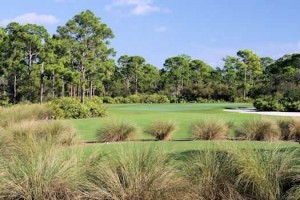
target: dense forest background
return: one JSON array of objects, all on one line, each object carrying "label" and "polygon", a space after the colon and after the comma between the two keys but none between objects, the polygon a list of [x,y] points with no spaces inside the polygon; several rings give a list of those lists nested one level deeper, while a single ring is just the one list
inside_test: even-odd
[{"label": "dense forest background", "polygon": [[76,15],[63,26],[58,27],[56,32],[52,37],[44,27],[34,24],[23,25],[16,23],[10,23],[4,28],[0,28],[0,105],[13,104],[21,102],[44,102],[59,97],[80,97],[83,104],[86,97],[100,96],[121,97],[126,97],[130,95],[147,94],[159,94],[166,95],[171,102],[199,102],[207,100],[224,101],[246,101],[264,96],[271,96],[279,99],[288,98],[294,101],[300,100],[300,54],[284,55],[276,61],[269,57],[262,57],[247,49],[240,50],[236,54],[224,57],[224,66],[218,67],[211,66],[200,59],[194,59],[187,55],[180,55],[167,58],[162,68],[149,64],[141,55],[124,55],[115,59],[115,50],[110,46],[110,42],[114,37],[113,31],[96,16],[88,10]]}]

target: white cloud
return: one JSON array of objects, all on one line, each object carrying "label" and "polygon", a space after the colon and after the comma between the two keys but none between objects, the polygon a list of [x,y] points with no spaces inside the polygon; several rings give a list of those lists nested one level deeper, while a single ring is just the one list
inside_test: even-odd
[{"label": "white cloud", "polygon": [[161,8],[157,6],[153,5],[152,0],[112,0],[112,3],[110,4],[105,6],[105,10],[108,11],[112,11],[114,8],[119,7],[129,7],[130,9],[130,13],[134,15],[143,15],[148,14],[154,12],[159,12],[170,13],[171,11],[170,9],[166,8]]},{"label": "white cloud", "polygon": [[156,32],[166,32],[167,31],[167,27],[163,26],[158,26],[160,27],[157,27],[153,30]]},{"label": "white cloud", "polygon": [[21,24],[28,24],[26,23],[38,24],[43,25],[54,24],[58,23],[59,20],[55,17],[53,15],[49,15],[41,14],[41,15],[34,13],[26,13],[26,14],[18,16],[14,18],[10,19],[5,19],[0,21],[1,26],[2,25],[6,25],[10,23],[11,22],[17,22]]}]

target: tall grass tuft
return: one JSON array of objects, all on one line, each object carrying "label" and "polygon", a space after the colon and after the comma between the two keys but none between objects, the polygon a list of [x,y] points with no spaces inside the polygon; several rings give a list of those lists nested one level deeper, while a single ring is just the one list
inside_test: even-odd
[{"label": "tall grass tuft", "polygon": [[82,195],[80,187],[81,183],[80,184],[81,179],[78,156],[77,154],[63,152],[60,148],[47,142],[38,142],[35,140],[29,140],[25,141],[19,145],[20,151],[10,151],[11,155],[6,159],[5,157],[1,157],[0,166],[0,172],[1,176],[0,181],[0,199],[43,199],[47,200],[66,199],[79,199]]},{"label": "tall grass tuft", "polygon": [[260,119],[262,120],[257,120],[247,121],[243,123],[241,129],[237,130],[237,134],[236,136],[244,139],[262,141],[271,141],[278,140],[280,137],[280,130],[278,126],[274,121],[267,119]]},{"label": "tall grass tuft", "polygon": [[248,148],[241,151],[234,151],[234,163],[238,173],[237,185],[239,185],[240,191],[244,193],[244,195],[253,199],[285,199],[286,196],[293,197],[297,196],[297,190],[294,189],[300,187],[299,177],[300,171],[300,164],[299,157],[300,153],[299,149],[294,150],[284,149],[267,150]]},{"label": "tall grass tuft", "polygon": [[44,105],[32,104],[24,104],[20,105],[16,105],[11,107],[1,109],[0,116],[0,126],[4,127],[8,126],[13,123],[18,123],[22,121],[38,120],[51,119],[53,115],[53,112],[48,108]]},{"label": "tall grass tuft", "polygon": [[193,139],[198,140],[208,140],[223,139],[227,136],[229,132],[229,128],[228,127],[224,122],[220,121],[207,120],[203,120],[193,124],[191,129],[193,137]]},{"label": "tall grass tuft", "polygon": [[0,147],[1,151],[5,152],[10,151],[10,148],[15,149],[13,148],[18,148],[19,144],[24,142],[34,140],[38,142],[46,141],[53,144],[67,145],[71,145],[75,142],[76,136],[76,130],[69,124],[62,121],[24,121],[19,123],[13,124],[9,126],[4,129],[0,130]]},{"label": "tall grass tuft", "polygon": [[143,199],[147,200],[178,199],[185,199],[183,190],[185,189],[186,182],[178,176],[176,171],[170,163],[167,155],[158,149],[152,148],[140,148],[142,149],[127,150],[122,152],[117,155],[108,157],[105,162],[100,162],[100,164],[94,164],[98,162],[92,162],[92,167],[88,166],[86,173],[88,184],[90,189],[89,193],[91,199],[111,199],[134,200],[139,200]]},{"label": "tall grass tuft", "polygon": [[113,121],[108,122],[99,130],[98,130],[96,134],[97,134],[98,141],[103,142],[113,142],[129,140],[134,139],[137,129],[135,125],[126,122],[113,120]]},{"label": "tall grass tuft", "polygon": [[286,119],[288,118],[280,118],[282,119],[278,119],[277,122],[278,125],[280,129],[280,139],[283,140],[290,140],[290,128],[289,128],[291,120],[290,118]]},{"label": "tall grass tuft", "polygon": [[297,140],[295,141],[300,142],[300,119],[296,118],[294,118],[290,120],[289,127],[289,139],[293,140]]},{"label": "tall grass tuft", "polygon": [[244,199],[242,195],[238,190],[236,183],[237,177],[237,173],[232,162],[232,154],[225,150],[219,150],[215,148],[188,153],[181,163],[181,171],[191,184],[190,188],[188,192],[194,195],[192,199],[201,199],[240,200]]},{"label": "tall grass tuft", "polygon": [[158,121],[151,124],[147,129],[146,127],[145,132],[153,136],[158,140],[169,140],[171,139],[171,135],[176,131],[176,125],[174,122],[170,121]]}]

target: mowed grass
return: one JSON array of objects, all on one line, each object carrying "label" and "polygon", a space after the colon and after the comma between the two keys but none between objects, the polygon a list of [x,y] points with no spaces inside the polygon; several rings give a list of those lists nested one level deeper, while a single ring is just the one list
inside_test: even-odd
[{"label": "mowed grass", "polygon": [[96,141],[96,131],[100,129],[104,123],[114,120],[122,120],[128,122],[133,123],[140,128],[137,135],[137,140],[146,140],[153,139],[153,137],[145,133],[144,129],[148,127],[153,122],[170,120],[176,123],[178,128],[171,138],[174,140],[182,140],[191,138],[191,125],[200,120],[205,120],[209,119],[214,120],[232,121],[237,125],[239,125],[246,120],[257,118],[261,118],[263,116],[252,114],[244,114],[232,112],[225,112],[224,109],[229,108],[248,108],[252,107],[252,104],[235,103],[222,103],[216,104],[143,104],[111,105],[106,105],[108,112],[108,116],[103,118],[78,119],[74,120],[69,120],[79,132],[79,138],[84,141]]}]

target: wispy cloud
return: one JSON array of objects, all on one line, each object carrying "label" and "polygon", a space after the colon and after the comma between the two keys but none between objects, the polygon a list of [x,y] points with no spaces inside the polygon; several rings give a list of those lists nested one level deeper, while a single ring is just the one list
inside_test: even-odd
[{"label": "wispy cloud", "polygon": [[6,25],[10,23],[11,22],[17,22],[21,24],[24,24],[31,23],[43,25],[54,24],[58,23],[59,21],[57,18],[52,15],[41,14],[31,13],[26,13],[26,14],[18,16],[14,18],[8,19],[4,19],[0,21],[1,26],[2,25]]},{"label": "wispy cloud", "polygon": [[158,26],[160,27],[157,27],[153,30],[156,32],[166,32],[167,31],[167,27],[163,26]]},{"label": "wispy cloud", "polygon": [[169,13],[172,11],[168,8],[162,8],[153,4],[152,0],[112,0],[112,2],[108,5],[106,5],[105,10],[107,11],[111,11],[115,8],[128,7],[130,8],[130,13],[134,15],[144,15],[155,12],[162,12]]}]

